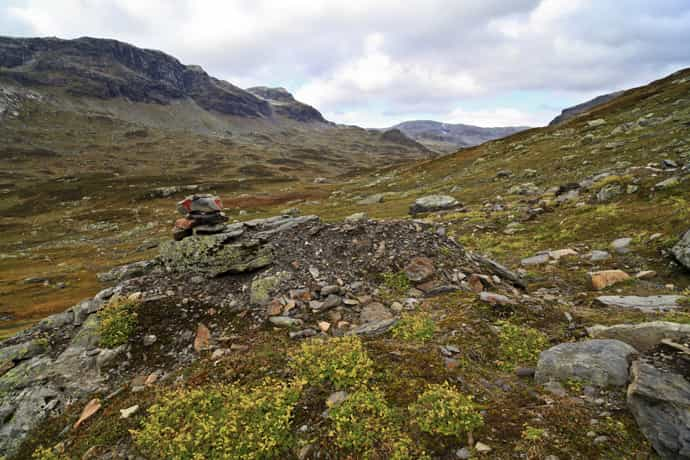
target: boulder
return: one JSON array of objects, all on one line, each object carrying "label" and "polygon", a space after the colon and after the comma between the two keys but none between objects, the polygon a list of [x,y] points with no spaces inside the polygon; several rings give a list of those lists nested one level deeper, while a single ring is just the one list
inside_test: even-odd
[{"label": "boulder", "polygon": [[428,195],[430,196],[419,197],[410,208],[409,212],[411,215],[448,209],[451,209],[460,206],[459,202],[453,197],[445,195]]},{"label": "boulder", "polygon": [[549,254],[545,253],[525,258],[521,260],[521,266],[528,266],[539,265],[547,263],[550,259]]},{"label": "boulder", "polygon": [[221,233],[221,234],[188,237],[180,241],[166,241],[160,245],[160,259],[167,270],[175,272],[200,273],[212,276],[218,276],[224,274],[240,273],[253,271],[270,265],[273,261],[272,247],[257,240],[248,240],[240,242],[233,242],[234,234]]},{"label": "boulder", "polygon": [[686,268],[690,269],[690,230],[688,230],[683,236],[680,240],[671,250],[672,253],[677,260],[682,265]]},{"label": "boulder", "polygon": [[670,339],[676,341],[683,341],[690,337],[690,324],[685,324],[663,321],[655,321],[636,324],[619,324],[611,326],[596,325],[586,329],[590,337],[598,339],[617,339],[630,345],[640,352],[645,352],[654,348],[660,343],[662,339]]},{"label": "boulder", "polygon": [[619,340],[604,340],[595,339],[578,342],[563,343],[541,352],[535,373],[535,381],[541,384],[551,381],[566,381],[570,379],[577,379],[592,385],[601,387],[610,386],[622,386],[627,383],[629,363],[637,352],[633,347]]},{"label": "boulder", "polygon": [[393,316],[389,310],[383,305],[380,303],[374,302],[365,306],[362,310],[360,314],[360,321],[364,323],[373,323],[386,320],[393,318]]},{"label": "boulder", "polygon": [[673,310],[680,307],[680,300],[684,297],[676,295],[658,295],[645,297],[637,296],[602,296],[595,298],[598,302],[604,305],[622,308],[632,308],[649,312],[655,312]]},{"label": "boulder", "polygon": [[631,367],[631,382],[627,391],[627,403],[641,431],[650,442],[662,459],[690,459],[690,381],[681,374],[666,369],[662,370],[644,361],[635,361]]},{"label": "boulder", "polygon": [[397,323],[397,319],[393,318],[385,319],[380,321],[370,322],[354,328],[347,332],[347,335],[352,335],[375,336],[383,334],[390,330]]}]

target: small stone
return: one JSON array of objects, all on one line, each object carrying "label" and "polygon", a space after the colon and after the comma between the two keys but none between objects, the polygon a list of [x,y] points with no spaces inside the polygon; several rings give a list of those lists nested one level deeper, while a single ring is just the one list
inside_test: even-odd
[{"label": "small stone", "polygon": [[144,382],[144,386],[148,386],[152,385],[158,380],[159,374],[155,372],[147,376],[146,380]]},{"label": "small stone", "polygon": [[396,312],[401,312],[403,309],[404,308],[402,304],[401,303],[396,301],[392,303],[390,309]]},{"label": "small stone", "polygon": [[320,272],[317,268],[312,266],[313,267],[309,267],[309,272],[313,278],[314,280],[318,280],[319,276],[320,276]]},{"label": "small stone", "polygon": [[435,268],[432,260],[426,257],[414,257],[404,269],[406,275],[409,280],[417,283],[425,281],[432,277],[435,271]]},{"label": "small stone", "polygon": [[634,278],[645,280],[650,279],[656,277],[657,273],[655,271],[649,270],[644,270],[646,271],[641,271],[636,274]]},{"label": "small stone", "polygon": [[280,315],[283,311],[283,306],[278,299],[273,299],[266,307],[268,316],[275,316]]},{"label": "small stone", "polygon": [[215,350],[214,351],[211,356],[211,360],[215,360],[214,361],[219,359],[223,356],[229,352],[229,350],[227,349],[220,348]]},{"label": "small stone", "polygon": [[387,308],[382,304],[374,302],[365,306],[360,314],[360,320],[364,323],[368,323],[391,319],[393,316]]},{"label": "small stone", "polygon": [[326,406],[329,408],[339,405],[347,399],[348,395],[346,391],[341,390],[333,393],[327,398],[326,402]]},{"label": "small stone", "polygon": [[491,447],[483,443],[479,442],[478,441],[475,445],[475,449],[478,453],[482,454],[487,453],[492,451]]},{"label": "small stone", "polygon": [[609,253],[607,251],[593,250],[590,256],[590,260],[594,262],[603,261],[608,259],[611,257]]},{"label": "small stone", "polygon": [[623,238],[619,238],[615,240],[611,243],[611,247],[616,253],[621,254],[626,254],[630,252],[630,248],[629,247],[632,242],[632,238],[625,237]]},{"label": "small stone", "polygon": [[609,437],[601,435],[594,438],[593,443],[595,445],[599,445],[608,442]]},{"label": "small stone", "polygon": [[321,296],[327,296],[333,294],[340,294],[342,288],[338,285],[328,285],[323,287],[322,287],[320,291]]},{"label": "small stone", "polygon": [[325,333],[326,332],[330,329],[331,324],[329,322],[325,321],[320,321],[317,323],[320,330]]},{"label": "small stone", "polygon": [[455,454],[456,458],[460,459],[461,460],[467,460],[471,458],[471,451],[467,447],[463,447],[463,448],[456,450]]},{"label": "small stone", "polygon": [[494,305],[512,305],[516,302],[506,296],[499,294],[488,292],[481,292],[479,297],[481,301]]},{"label": "small stone", "polygon": [[139,410],[139,405],[135,405],[128,408],[120,410],[121,416],[122,419],[126,419],[128,418]]},{"label": "small stone", "polygon": [[233,351],[239,351],[241,352],[246,351],[250,348],[249,347],[248,345],[240,344],[233,344],[230,346],[230,350]]},{"label": "small stone", "polygon": [[319,309],[321,311],[330,309],[340,305],[341,301],[342,300],[340,296],[333,294],[329,295],[328,296]]},{"label": "small stone", "polygon": [[210,340],[210,331],[203,323],[199,323],[196,334],[193,346],[195,351],[198,353],[208,348]]},{"label": "small stone", "polygon": [[269,318],[269,322],[278,327],[293,327],[298,326],[302,324],[302,320],[285,316],[274,316]]},{"label": "small stone", "polygon": [[628,274],[621,270],[605,270],[603,271],[593,272],[589,274],[593,289],[597,290],[601,290],[618,283],[632,279]]},{"label": "small stone", "polygon": [[348,216],[344,219],[345,222],[351,224],[357,223],[364,222],[368,220],[368,215],[364,212],[358,212],[360,213],[355,213]]},{"label": "small stone", "polygon": [[143,337],[143,345],[147,347],[151,345],[157,341],[157,339],[156,335],[150,334],[148,334]]},{"label": "small stone", "polygon": [[550,257],[555,260],[558,260],[564,257],[574,256],[578,256],[578,252],[572,249],[568,248],[564,249],[562,249],[548,252],[549,257]]},{"label": "small stone", "polygon": [[535,369],[530,367],[519,367],[515,369],[515,372],[516,376],[520,377],[527,378],[533,377],[535,373]]},{"label": "small stone", "polygon": [[539,254],[534,256],[526,258],[521,260],[521,265],[526,266],[530,266],[544,264],[548,262],[549,260],[549,255],[547,254]]},{"label": "small stone", "polygon": [[310,337],[317,335],[317,332],[313,329],[309,328],[303,330],[291,332],[289,334],[290,339],[298,339]]}]

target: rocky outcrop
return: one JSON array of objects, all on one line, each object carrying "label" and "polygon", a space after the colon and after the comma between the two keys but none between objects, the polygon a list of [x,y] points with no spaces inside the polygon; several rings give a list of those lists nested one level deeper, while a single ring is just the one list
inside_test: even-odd
[{"label": "rocky outcrop", "polygon": [[402,122],[386,130],[388,131],[399,130],[410,138],[422,143],[427,143],[431,146],[435,146],[439,143],[444,143],[454,147],[456,149],[481,144],[488,141],[501,138],[528,129],[528,127],[491,127],[487,128],[461,124],[451,124],[434,121],[420,120]]},{"label": "rocky outcrop", "polygon": [[671,252],[681,265],[690,270],[690,230],[688,230],[683,236],[677,244],[673,246]]},{"label": "rocky outcrop", "polygon": [[0,344],[0,361],[4,362],[0,376],[0,455],[11,455],[35,426],[49,416],[59,414],[67,403],[98,391],[109,389],[104,371],[124,352],[124,347],[109,349],[99,347],[99,319],[95,314],[116,290],[107,288],[96,296],[73,307],[62,313],[46,318],[36,326]]},{"label": "rocky outcrop", "polygon": [[272,249],[270,245],[266,245],[257,240],[233,242],[235,235],[231,233],[223,233],[215,235],[193,236],[180,241],[165,242],[160,247],[160,259],[168,271],[198,273],[214,276],[225,274],[233,274],[253,271],[270,265],[273,259]]},{"label": "rocky outcrop", "polygon": [[616,340],[599,340],[595,339],[571,343],[563,343],[541,352],[535,374],[535,380],[539,383],[546,383],[552,381],[566,381],[570,379],[578,379],[595,386],[624,386],[628,380],[628,368],[633,357],[637,352],[634,348],[623,342]]},{"label": "rocky outcrop", "polygon": [[258,87],[247,88],[248,92],[268,102],[274,110],[274,112],[300,122],[310,122],[327,123],[327,121],[318,110],[311,106],[298,101],[284,88],[272,88],[260,86]]},{"label": "rocky outcrop", "polygon": [[661,369],[641,360],[634,362],[631,368],[631,383],[627,391],[627,403],[642,432],[651,443],[658,454],[664,459],[690,459],[690,382],[687,377],[675,372]]}]

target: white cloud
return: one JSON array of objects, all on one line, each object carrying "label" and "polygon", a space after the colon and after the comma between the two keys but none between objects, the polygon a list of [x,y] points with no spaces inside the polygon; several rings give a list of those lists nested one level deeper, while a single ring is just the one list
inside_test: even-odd
[{"label": "white cloud", "polygon": [[[491,115],[503,120],[541,120],[546,116],[538,110],[511,107],[508,95],[519,91],[599,93],[640,84],[690,64],[690,3],[686,0],[504,0],[376,0],[281,0],[12,0],[0,6],[0,27],[21,34],[70,38],[86,35],[115,38],[143,47],[160,49],[179,58],[182,62],[202,65],[209,73],[243,85],[284,85],[328,114],[348,113],[347,119],[360,116],[360,123],[423,114],[437,118],[474,116],[489,123]],[[479,107],[484,99],[488,102],[485,110],[452,113],[458,107]],[[548,105],[563,106],[557,99]]]}]

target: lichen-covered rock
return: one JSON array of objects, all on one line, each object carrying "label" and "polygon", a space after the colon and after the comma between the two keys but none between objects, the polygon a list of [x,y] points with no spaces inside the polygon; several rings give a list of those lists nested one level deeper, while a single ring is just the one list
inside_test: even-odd
[{"label": "lichen-covered rock", "polygon": [[631,367],[631,383],[628,388],[627,395],[627,404],[643,434],[652,444],[657,453],[664,459],[690,459],[690,382],[681,374],[660,369],[644,361],[635,361]]},{"label": "lichen-covered rock", "polygon": [[417,199],[414,204],[410,208],[410,214],[414,215],[420,213],[431,212],[440,210],[449,209],[459,206],[458,201],[453,197],[445,195],[429,195]]},{"label": "lichen-covered rock", "polygon": [[686,268],[690,269],[690,230],[688,230],[683,236],[679,242],[671,249],[672,253],[678,261]]},{"label": "lichen-covered rock", "polygon": [[100,273],[97,276],[100,282],[118,282],[145,275],[153,269],[156,265],[156,260],[144,260],[117,267],[114,268],[106,272]]},{"label": "lichen-covered rock", "polygon": [[269,302],[271,298],[271,291],[278,287],[282,281],[289,278],[289,273],[285,272],[280,272],[276,274],[257,278],[252,281],[250,289],[250,300],[253,305],[263,305]]},{"label": "lichen-covered rock", "polygon": [[181,272],[200,273],[211,276],[218,276],[224,274],[240,273],[253,271],[270,265],[273,260],[273,253],[270,245],[262,243],[258,240],[247,240],[240,242],[234,242],[234,234],[223,233],[214,235],[194,236],[177,242],[171,241],[164,242],[160,247],[160,259],[168,271]]},{"label": "lichen-covered rock", "polygon": [[563,343],[541,352],[535,373],[535,382],[544,383],[551,381],[566,381],[570,379],[578,379],[595,386],[622,386],[627,383],[629,363],[637,352],[634,348],[623,342],[616,340],[598,340],[597,339],[571,343]]}]

